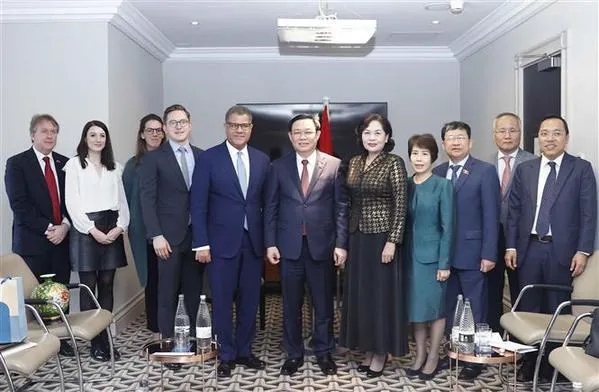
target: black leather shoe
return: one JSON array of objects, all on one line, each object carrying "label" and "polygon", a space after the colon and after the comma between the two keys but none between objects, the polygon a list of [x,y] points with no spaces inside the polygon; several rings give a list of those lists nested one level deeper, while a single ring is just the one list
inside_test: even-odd
[{"label": "black leather shoe", "polygon": [[92,347],[91,352],[91,357],[95,360],[103,362],[108,362],[110,359],[110,355],[102,349],[99,347]]},{"label": "black leather shoe", "polygon": [[287,359],[283,365],[280,372],[281,375],[288,375],[290,376],[297,372],[300,367],[303,366],[304,362],[303,358],[297,358],[293,359]]},{"label": "black leather shoe", "polygon": [[452,360],[448,357],[444,357],[439,359],[438,367],[439,371],[447,369],[449,369],[449,365],[450,365],[449,361]]},{"label": "black leather shoe", "polygon": [[265,369],[265,362],[252,355],[245,357],[238,357],[235,361],[237,365],[239,365],[252,369],[260,370]]},{"label": "black leather shoe", "polygon": [[464,380],[472,380],[476,378],[480,375],[482,371],[482,367],[478,366],[466,366],[461,370],[459,375],[459,379]]},{"label": "black leather shoe", "polygon": [[333,375],[337,373],[337,367],[330,353],[317,357],[317,363],[321,370],[325,375]]},{"label": "black leather shoe", "polygon": [[217,369],[217,371],[218,377],[222,377],[227,378],[231,377],[231,373],[232,371],[235,367],[235,361],[221,361]]},{"label": "black leather shoe", "polygon": [[360,373],[366,373],[369,369],[369,365],[362,365],[362,364],[357,367],[357,371]]},{"label": "black leather shoe", "polygon": [[181,369],[182,365],[177,363],[166,363],[165,366],[168,369],[173,371],[177,371]]},{"label": "black leather shoe", "polygon": [[60,343],[60,347],[59,354],[68,357],[74,357],[75,353],[73,348],[69,343],[65,341],[61,341]]}]

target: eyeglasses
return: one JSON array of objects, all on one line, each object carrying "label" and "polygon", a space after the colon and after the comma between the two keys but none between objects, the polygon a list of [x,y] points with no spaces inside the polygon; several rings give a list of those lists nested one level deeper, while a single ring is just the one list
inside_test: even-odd
[{"label": "eyeglasses", "polygon": [[302,137],[311,138],[316,134],[316,132],[311,130],[305,130],[303,131],[299,130],[295,130],[291,132],[291,133],[293,137],[298,138]]},{"label": "eyeglasses", "polygon": [[168,126],[172,128],[176,128],[177,126],[184,127],[186,126],[191,122],[187,119],[182,119],[178,121],[176,120],[169,120],[167,123]]},{"label": "eyeglasses", "polygon": [[520,130],[518,129],[512,128],[506,129],[508,128],[499,128],[501,129],[496,129],[495,132],[496,133],[500,135],[507,135],[505,134],[514,135],[520,133]]},{"label": "eyeglasses", "polygon": [[226,125],[229,129],[234,130],[242,129],[242,130],[246,131],[250,129],[252,125],[252,123],[237,123],[227,122]]},{"label": "eyeglasses", "polygon": [[468,139],[468,137],[463,135],[459,135],[455,136],[447,136],[446,135],[445,140],[450,142],[457,141],[462,142]]},{"label": "eyeglasses", "polygon": [[549,130],[540,130],[538,134],[539,137],[547,138],[550,137],[559,138],[565,135],[565,131],[559,130],[547,131]]},{"label": "eyeglasses", "polygon": [[144,131],[144,133],[149,134],[158,134],[162,133],[163,129],[161,128],[145,128]]}]

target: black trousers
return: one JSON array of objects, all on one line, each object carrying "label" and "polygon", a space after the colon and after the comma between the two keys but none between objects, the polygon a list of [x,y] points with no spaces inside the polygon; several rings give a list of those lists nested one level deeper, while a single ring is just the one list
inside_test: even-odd
[{"label": "black trousers", "polygon": [[203,279],[204,265],[196,261],[192,250],[191,227],[189,227],[184,241],[178,245],[171,244],[172,253],[167,260],[158,259],[158,307],[157,311],[160,334],[165,338],[174,336],[174,322],[179,292],[184,295],[186,311],[190,319],[190,335],[195,336],[196,313],[199,305]]},{"label": "black trousers", "polygon": [[20,255],[25,261],[28,266],[37,279],[41,281],[40,276],[46,274],[54,274],[56,275],[54,280],[60,283],[66,284],[70,283],[71,266],[69,252],[69,237],[67,235],[60,244],[50,246],[49,251],[43,254],[31,255]]},{"label": "black trousers", "polygon": [[145,307],[147,323],[147,328],[153,332],[159,332],[157,308],[158,310],[158,263],[157,256],[153,248],[152,244],[148,244],[147,249],[147,280],[145,288]]}]

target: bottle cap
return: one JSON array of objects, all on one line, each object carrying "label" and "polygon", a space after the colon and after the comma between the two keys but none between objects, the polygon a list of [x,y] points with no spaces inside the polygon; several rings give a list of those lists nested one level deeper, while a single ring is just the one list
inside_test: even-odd
[{"label": "bottle cap", "polygon": [[206,300],[206,295],[202,294],[201,296],[200,294],[200,299],[202,300]]}]

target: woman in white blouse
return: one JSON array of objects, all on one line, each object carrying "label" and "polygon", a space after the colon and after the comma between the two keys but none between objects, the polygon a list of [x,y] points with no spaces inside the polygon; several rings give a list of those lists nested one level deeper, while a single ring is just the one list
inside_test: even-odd
[{"label": "woman in white blouse", "polygon": [[[63,169],[66,173],[65,188],[65,203],[73,225],[70,236],[71,268],[78,273],[80,282],[87,285],[95,292],[97,287],[97,298],[102,308],[113,311],[113,285],[116,268],[127,266],[123,240],[123,234],[129,223],[129,211],[122,181],[122,166],[115,162],[107,126],[100,121],[93,120],[85,124],[77,151],[77,155],[69,160]],[[101,361],[110,361],[110,356],[107,333],[104,331],[92,340],[92,358]],[[80,293],[80,310],[94,309],[93,301],[84,293]],[[115,360],[121,357],[115,349]]]}]

